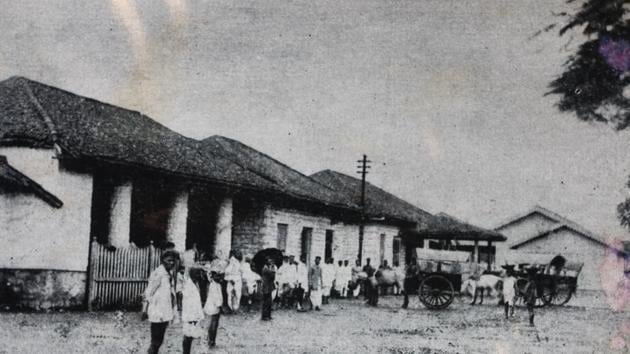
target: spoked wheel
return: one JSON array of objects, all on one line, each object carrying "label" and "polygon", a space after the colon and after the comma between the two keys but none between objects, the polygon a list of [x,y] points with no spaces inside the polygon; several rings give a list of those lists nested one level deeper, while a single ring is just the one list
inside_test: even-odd
[{"label": "spoked wheel", "polygon": [[518,278],[516,282],[516,288],[517,288],[515,304],[520,306],[524,306],[525,304],[525,299],[523,294],[524,292],[525,287],[527,284],[527,280],[523,278]]},{"label": "spoked wheel", "polygon": [[539,308],[547,306],[547,303],[544,298],[544,294],[547,290],[548,291],[549,287],[545,286],[542,287],[542,288],[538,290],[536,300],[534,307]]},{"label": "spoked wheel", "polygon": [[443,309],[449,306],[453,301],[455,293],[453,285],[446,277],[435,274],[426,277],[422,280],[418,292],[420,301],[429,309]]},{"label": "spoked wheel", "polygon": [[570,300],[572,296],[572,292],[569,284],[563,283],[559,283],[555,285],[555,289],[552,287],[545,287],[543,290],[543,298],[544,302],[548,305],[556,306],[560,306],[566,304]]}]

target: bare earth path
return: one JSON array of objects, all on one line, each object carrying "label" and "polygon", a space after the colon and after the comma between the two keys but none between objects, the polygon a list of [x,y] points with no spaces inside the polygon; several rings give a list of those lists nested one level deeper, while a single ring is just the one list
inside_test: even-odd
[{"label": "bare earth path", "polygon": [[[221,353],[508,353],[594,353],[616,352],[610,346],[611,341],[630,320],[630,312],[611,312],[604,306],[590,306],[590,299],[576,300],[574,306],[544,309],[537,311],[537,325],[533,329],[526,324],[526,309],[517,309],[515,319],[507,321],[502,318],[502,309],[495,305],[471,306],[462,301],[457,301],[446,311],[428,311],[414,299],[409,310],[398,309],[402,299],[398,297],[382,298],[378,308],[367,308],[362,301],[334,300],[320,312],[299,313],[292,311],[276,311],[272,322],[261,322],[257,312],[222,317],[217,346],[212,352]],[[149,339],[148,323],[140,321],[137,313],[98,312],[94,313],[52,313],[46,314],[0,313],[0,353],[144,353]],[[167,339],[161,353],[181,353],[181,325],[171,325],[167,332]],[[203,339],[194,344],[193,353],[208,353]],[[629,352],[627,347],[616,351]]]}]

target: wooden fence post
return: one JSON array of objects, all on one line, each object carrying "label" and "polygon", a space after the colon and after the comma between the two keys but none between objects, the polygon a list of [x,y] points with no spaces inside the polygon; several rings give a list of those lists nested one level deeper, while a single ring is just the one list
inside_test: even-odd
[{"label": "wooden fence post", "polygon": [[93,311],[93,306],[92,304],[94,299],[95,285],[95,260],[99,260],[98,254],[96,237],[92,237],[90,241],[89,249],[88,254],[88,266],[86,276],[86,293],[87,305],[88,311]]}]

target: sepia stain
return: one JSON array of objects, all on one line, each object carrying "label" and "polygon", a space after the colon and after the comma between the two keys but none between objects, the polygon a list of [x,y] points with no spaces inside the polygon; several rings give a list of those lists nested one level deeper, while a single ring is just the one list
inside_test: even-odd
[{"label": "sepia stain", "polygon": [[[120,83],[120,89],[115,97],[115,101],[121,105],[140,111],[161,112],[162,117],[168,117],[173,110],[173,86],[167,83],[177,82],[177,71],[178,65],[185,57],[188,41],[186,37],[188,19],[188,7],[185,0],[166,0],[162,3],[156,3],[155,6],[166,5],[169,14],[167,23],[163,24],[156,33],[149,32],[144,24],[136,2],[131,0],[111,0],[112,7],[115,18],[119,20],[126,32],[132,49],[133,62],[131,71],[125,82]],[[153,116],[153,119],[163,122],[163,118]]]},{"label": "sepia stain", "polygon": [[630,71],[630,42],[626,40],[614,40],[605,37],[600,40],[599,47],[599,52],[610,67],[619,72],[625,72]]},{"label": "sepia stain", "polygon": [[[623,252],[624,248],[623,242],[618,239],[609,240],[609,244],[599,269],[601,284],[606,297],[607,305],[614,311],[625,311],[630,305],[630,279],[625,272],[625,263],[630,260],[627,254]],[[609,347],[614,350],[630,349],[630,322],[626,321],[622,322],[616,332],[610,339]]]},{"label": "sepia stain", "polygon": [[134,56],[137,62],[141,62],[146,60],[146,33],[138,12],[134,1],[126,0],[112,0],[111,4],[114,11],[114,15],[121,21],[128,33]]}]

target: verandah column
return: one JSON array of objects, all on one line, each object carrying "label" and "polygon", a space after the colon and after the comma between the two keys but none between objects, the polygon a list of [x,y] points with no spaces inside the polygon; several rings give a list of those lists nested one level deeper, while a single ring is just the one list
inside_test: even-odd
[{"label": "verandah column", "polygon": [[110,207],[110,213],[111,217],[110,222],[110,231],[108,237],[109,244],[118,248],[121,247],[127,247],[130,242],[131,205],[132,191],[132,182],[129,181],[122,184],[123,185],[114,186]]},{"label": "verandah column", "polygon": [[480,260],[479,249],[479,242],[476,238],[474,241],[474,245],[473,262],[474,262],[478,264]]},{"label": "verandah column", "polygon": [[487,256],[488,262],[487,266],[487,270],[490,271],[492,270],[492,241],[488,240]]},{"label": "verandah column", "polygon": [[225,259],[228,257],[232,242],[232,233],[233,211],[233,197],[225,197],[221,202],[218,211],[215,236],[214,255]]},{"label": "verandah column", "polygon": [[169,216],[167,235],[168,240],[175,245],[175,250],[182,252],[185,251],[186,240],[188,211],[188,190],[182,190],[177,193],[174,204]]}]

